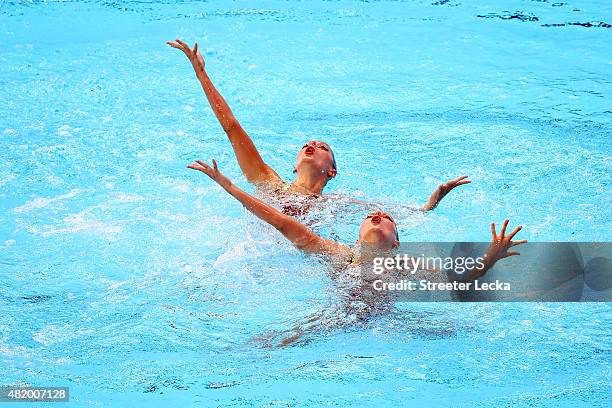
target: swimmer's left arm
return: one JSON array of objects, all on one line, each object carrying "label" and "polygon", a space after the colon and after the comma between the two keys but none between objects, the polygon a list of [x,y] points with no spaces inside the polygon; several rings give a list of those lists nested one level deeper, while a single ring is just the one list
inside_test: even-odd
[{"label": "swimmer's left arm", "polygon": [[213,167],[201,161],[197,160],[196,162],[186,167],[203,172],[216,182],[241,203],[252,213],[278,230],[299,249],[305,252],[325,254],[335,257],[347,257],[350,253],[350,248],[339,243],[327,240],[319,236],[307,227],[288,215],[284,214],[273,207],[256,198],[245,192],[235,185],[225,176],[219,171],[216,163],[213,159]]},{"label": "swimmer's left arm", "polygon": [[453,189],[457,187],[462,185],[471,183],[471,180],[467,180],[468,175],[464,175],[448,181],[444,184],[440,184],[436,189],[431,195],[427,203],[422,207],[422,211],[430,211],[437,207],[441,200]]},{"label": "swimmer's left arm", "polygon": [[[440,202],[450,191],[459,186],[471,183],[472,181],[468,179],[467,174],[448,181],[444,184],[440,184],[431,195],[427,203],[422,208],[412,207],[409,209],[416,211],[423,211],[425,212],[430,211],[436,208]],[[365,210],[376,210],[381,208],[390,207],[389,205],[378,203],[368,202],[350,197],[339,195],[334,196],[328,193],[326,197],[335,201],[340,201],[345,200],[360,207]],[[396,210],[406,209],[405,206],[392,206]]]}]

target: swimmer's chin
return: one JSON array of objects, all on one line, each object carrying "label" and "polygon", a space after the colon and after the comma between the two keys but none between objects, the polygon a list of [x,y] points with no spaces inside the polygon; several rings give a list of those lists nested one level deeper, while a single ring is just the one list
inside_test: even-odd
[{"label": "swimmer's chin", "polygon": [[313,154],[313,156],[304,156],[297,165],[297,168],[311,167],[315,166],[314,167],[318,168],[322,167],[318,160],[317,161]]}]

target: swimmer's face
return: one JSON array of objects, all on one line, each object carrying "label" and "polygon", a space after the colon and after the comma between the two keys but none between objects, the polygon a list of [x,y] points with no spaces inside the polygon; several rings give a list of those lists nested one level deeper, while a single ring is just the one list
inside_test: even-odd
[{"label": "swimmer's face", "polygon": [[296,173],[313,167],[322,173],[326,174],[328,180],[336,176],[336,166],[333,153],[330,147],[327,143],[319,141],[310,141],[303,146],[298,154],[294,171]]},{"label": "swimmer's face", "polygon": [[374,244],[384,249],[388,249],[397,248],[399,245],[399,239],[396,225],[392,218],[387,214],[377,210],[376,212],[370,213],[363,222],[360,229],[358,243]]}]

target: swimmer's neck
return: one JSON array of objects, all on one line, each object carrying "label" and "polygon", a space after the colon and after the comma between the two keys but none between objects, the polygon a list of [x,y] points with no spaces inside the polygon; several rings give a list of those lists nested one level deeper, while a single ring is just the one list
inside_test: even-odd
[{"label": "swimmer's neck", "polygon": [[310,174],[298,173],[296,178],[290,185],[288,190],[294,193],[305,195],[313,196],[320,196],[327,182],[327,177],[324,173]]},{"label": "swimmer's neck", "polygon": [[357,265],[367,263],[372,261],[376,258],[383,257],[392,257],[395,253],[394,249],[380,248],[369,246],[365,247],[365,246],[358,242],[352,249],[352,257],[350,263]]}]

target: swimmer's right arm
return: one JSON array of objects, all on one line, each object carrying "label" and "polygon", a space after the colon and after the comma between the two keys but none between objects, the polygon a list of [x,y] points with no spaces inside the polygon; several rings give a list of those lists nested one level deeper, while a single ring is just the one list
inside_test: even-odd
[{"label": "swimmer's right arm", "polygon": [[245,192],[236,186],[225,176],[219,171],[215,160],[211,168],[207,163],[198,160],[186,167],[200,171],[207,175],[223,188],[231,195],[239,201],[252,213],[277,229],[298,248],[304,252],[325,254],[333,256],[344,257],[350,256],[351,252],[350,248],[346,246],[320,237],[313,232],[308,228],[290,216],[286,215],[269,205]]},{"label": "swimmer's right arm", "polygon": [[212,108],[215,114],[227,135],[231,143],[240,167],[247,180],[255,184],[263,183],[282,184],[282,179],[278,175],[270,166],[265,163],[251,139],[234,116],[230,108],[224,99],[217,90],[208,76],[205,70],[205,63],[196,42],[192,50],[187,44],[177,38],[175,41],[168,41],[167,44],[184,52],[190,61]]}]

